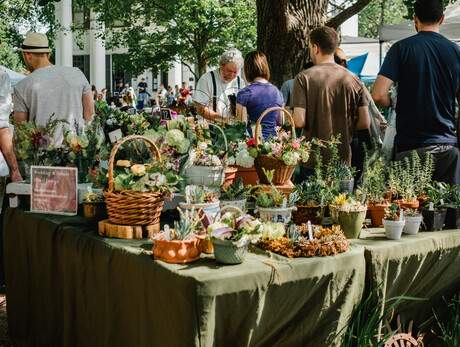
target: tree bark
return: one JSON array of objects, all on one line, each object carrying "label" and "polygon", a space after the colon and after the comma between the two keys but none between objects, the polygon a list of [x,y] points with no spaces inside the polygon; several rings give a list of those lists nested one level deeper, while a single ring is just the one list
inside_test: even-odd
[{"label": "tree bark", "polygon": [[347,19],[357,13],[372,0],[358,0],[355,4],[328,21],[327,12],[328,0],[257,0],[258,32],[257,46],[259,51],[263,52],[267,57],[270,68],[271,76],[269,81],[280,88],[284,81],[294,78],[302,69],[305,63],[309,61],[308,37],[310,32],[317,27],[328,24],[336,28]]}]

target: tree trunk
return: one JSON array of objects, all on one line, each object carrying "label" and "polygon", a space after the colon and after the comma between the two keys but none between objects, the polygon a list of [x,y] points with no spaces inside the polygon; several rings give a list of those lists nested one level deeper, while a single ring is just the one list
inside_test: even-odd
[{"label": "tree trunk", "polygon": [[263,52],[267,57],[270,68],[271,76],[269,81],[280,88],[284,81],[294,78],[302,69],[303,65],[310,60],[308,45],[308,35],[315,28],[323,25],[327,25],[336,28],[346,20],[366,6],[372,0],[359,0],[352,6],[346,9],[335,17],[328,21],[327,12],[328,0],[257,0],[258,32],[257,46],[259,51]]},{"label": "tree trunk", "polygon": [[204,56],[204,52],[203,52],[197,55],[197,57],[198,76],[197,81],[205,72],[206,74],[207,64],[207,60]]}]

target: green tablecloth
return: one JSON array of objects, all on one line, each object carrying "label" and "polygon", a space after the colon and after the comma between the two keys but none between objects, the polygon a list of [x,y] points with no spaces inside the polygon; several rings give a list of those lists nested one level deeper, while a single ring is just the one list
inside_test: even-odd
[{"label": "green tablecloth", "polygon": [[[291,260],[251,253],[242,265],[220,266],[210,255],[188,265],[168,264],[153,260],[150,252],[152,244],[145,240],[124,240],[104,238],[85,225],[83,218],[31,214],[18,209],[8,209],[4,220],[4,238],[9,327],[12,335],[19,344],[69,346],[251,346],[332,346],[335,335],[346,323],[353,306],[361,297],[365,273],[364,247],[357,245],[347,252],[336,257]],[[276,270],[266,264],[267,260]]]},{"label": "green tablecloth", "polygon": [[383,229],[371,229],[362,231],[360,240],[354,240],[353,244],[365,247],[366,267],[366,284],[371,288],[375,288],[379,283],[383,284],[378,291],[379,297],[385,300],[389,298],[401,295],[429,299],[425,301],[404,301],[397,310],[403,321],[414,320],[415,326],[426,327],[424,323],[433,316],[432,308],[439,309],[446,306],[443,300],[443,295],[447,299],[452,298],[453,294],[460,292],[460,230],[449,230],[433,232],[420,232],[415,235],[404,235],[398,240],[387,240]]}]

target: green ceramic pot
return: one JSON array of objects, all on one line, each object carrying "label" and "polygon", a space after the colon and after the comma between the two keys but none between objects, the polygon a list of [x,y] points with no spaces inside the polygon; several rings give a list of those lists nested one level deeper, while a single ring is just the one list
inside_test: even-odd
[{"label": "green ceramic pot", "polygon": [[338,211],[338,223],[341,227],[345,235],[349,239],[355,239],[359,238],[359,237],[366,214],[366,210],[357,212],[353,211],[348,212],[344,211]]}]

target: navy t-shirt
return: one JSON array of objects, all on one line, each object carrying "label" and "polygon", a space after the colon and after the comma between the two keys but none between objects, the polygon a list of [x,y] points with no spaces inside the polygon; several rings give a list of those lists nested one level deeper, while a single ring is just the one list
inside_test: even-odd
[{"label": "navy t-shirt", "polygon": [[[270,83],[253,82],[253,83],[240,90],[237,96],[236,103],[241,105],[247,108],[248,119],[249,119],[253,122],[257,122],[261,114],[267,109],[273,107],[284,107],[284,102],[283,97],[278,88]],[[272,111],[263,117],[261,122],[262,136],[266,139],[271,135],[276,137],[276,123],[279,111]],[[248,124],[248,131],[252,137],[252,130]]]},{"label": "navy t-shirt", "polygon": [[453,144],[457,143],[455,117],[455,99],[460,90],[460,47],[451,42],[439,33],[428,31],[422,31],[418,34],[397,42],[391,47],[380,70],[379,74],[384,76],[398,83],[398,92],[396,108],[396,129],[395,144],[423,144],[434,143]]}]

